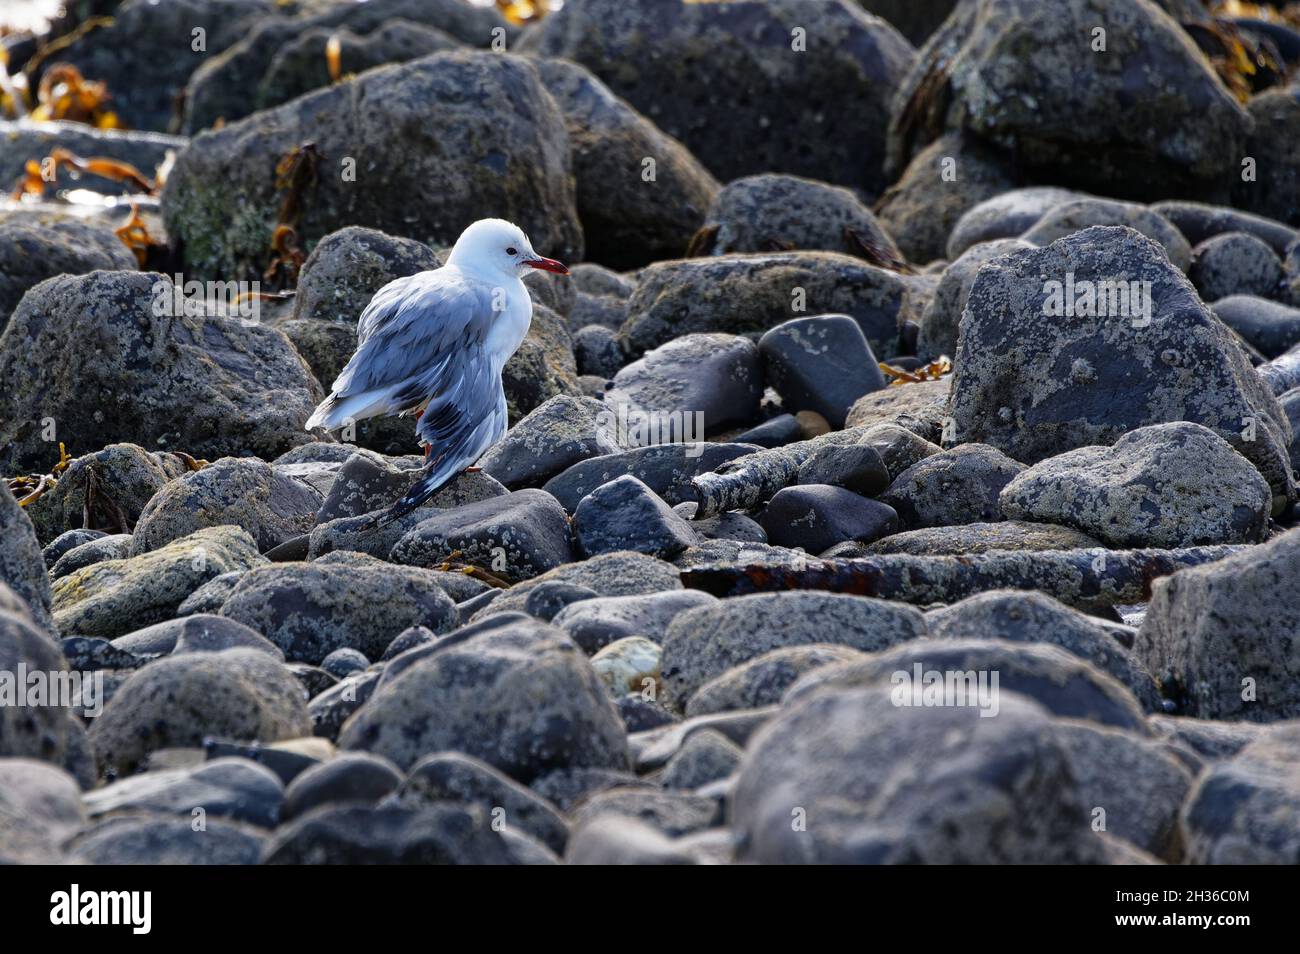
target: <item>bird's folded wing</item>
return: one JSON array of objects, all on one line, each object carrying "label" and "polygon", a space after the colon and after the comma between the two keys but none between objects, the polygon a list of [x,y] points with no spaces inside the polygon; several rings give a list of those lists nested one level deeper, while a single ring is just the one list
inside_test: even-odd
[{"label": "bird's folded wing", "polygon": [[493,376],[483,345],[494,319],[491,288],[484,283],[446,277],[438,281],[418,281],[419,275],[399,286],[397,281],[380,290],[360,320],[358,349],[332,385],[333,397],[340,402],[364,395],[392,414],[428,403],[440,405],[450,401],[462,406],[474,400],[495,399]]}]

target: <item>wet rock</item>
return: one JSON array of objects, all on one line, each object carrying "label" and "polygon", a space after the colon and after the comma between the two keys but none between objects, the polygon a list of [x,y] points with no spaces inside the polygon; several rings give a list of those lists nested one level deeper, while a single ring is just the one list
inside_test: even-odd
[{"label": "wet rock", "polygon": [[980,203],[1015,187],[1017,183],[1007,163],[992,150],[978,141],[954,134],[936,140],[912,158],[897,180],[882,196],[876,207],[879,218],[910,262],[925,264],[944,257],[950,233],[965,213]]},{"label": "wet rock", "polygon": [[359,317],[376,292],[391,281],[440,267],[442,262],[433,250],[421,242],[358,226],[348,226],[322,237],[305,261],[300,272],[292,314],[295,319],[308,319],[342,323],[354,328]]},{"label": "wet rock", "polygon": [[[655,443],[697,440],[730,426],[747,424],[757,417],[764,382],[757,349],[747,338],[718,334],[686,334],[645,353],[643,357],[619,369],[604,399],[621,421],[625,415],[633,424],[642,420],[665,431]],[[629,439],[628,444],[642,443]]]},{"label": "wet rock", "polygon": [[408,768],[425,754],[452,749],[479,758],[523,783],[545,772],[562,767],[626,768],[626,738],[615,707],[580,649],[559,630],[541,622],[505,617],[462,629],[458,636],[439,641],[395,677],[387,676],[366,705],[344,726],[338,741],[342,749],[372,751]]},{"label": "wet rock", "polygon": [[[942,449],[914,432],[895,423],[881,422],[867,425],[860,438],[861,443],[874,449],[885,465],[891,480],[924,458],[940,453]],[[863,408],[858,415],[866,416],[867,408]]]},{"label": "wet rock", "polygon": [[[1043,643],[1018,643],[994,639],[968,638],[906,642],[856,661],[819,668],[801,677],[785,696],[785,705],[830,688],[890,685],[904,699],[920,700],[927,673],[957,674],[962,677],[953,691],[966,690],[964,706],[999,716],[1009,693],[1030,697],[1056,716],[1093,722],[1148,736],[1145,718],[1137,700],[1124,685],[1071,652]],[[995,677],[999,688],[992,690]]]},{"label": "wet rock", "polygon": [[[825,252],[787,252],[762,255],[731,255],[714,258],[658,262],[641,271],[636,291],[628,302],[628,318],[618,335],[628,353],[638,355],[686,334],[763,332],[800,315],[793,306],[800,305],[805,314],[847,314],[858,323],[874,355],[885,359],[898,353],[898,325],[909,307],[910,286],[903,276],[864,263],[861,259]],[[796,302],[793,289],[804,290]]]},{"label": "wet rock", "polygon": [[887,487],[890,481],[889,473],[879,453],[869,444],[850,445],[827,445],[817,450],[799,467],[798,480],[800,484],[823,484],[842,487],[862,496],[874,496]]},{"label": "wet rock", "polygon": [[160,813],[134,813],[126,815],[108,817],[82,830],[67,845],[69,859],[91,865],[252,865],[258,862],[266,836],[266,831],[244,824],[212,818],[202,830],[194,830],[192,818],[179,818]]},{"label": "wet rock", "polygon": [[224,652],[183,654],[156,661],[130,675],[90,728],[90,739],[102,768],[130,773],[148,754],[160,748],[201,745],[208,736],[248,740],[273,741],[303,736],[311,731],[304,690],[283,665],[261,651],[233,648]]},{"label": "wet rock", "polygon": [[737,442],[754,444],[764,448],[779,447],[802,439],[802,428],[799,420],[794,414],[779,414],[764,422],[737,435]]},{"label": "wet rock", "polygon": [[1244,748],[1236,757],[1213,765],[1200,776],[1185,803],[1181,821],[1187,843],[1187,861],[1194,864],[1292,864],[1300,847],[1300,774],[1297,770],[1297,756],[1300,746],[1294,726],[1285,726]]},{"label": "wet rock", "polygon": [[[691,500],[690,480],[699,474],[715,470],[723,464],[760,449],[757,445],[705,442],[645,446],[595,458],[573,465],[546,483],[543,489],[554,496],[568,512],[572,513],[581,500],[597,488],[619,477],[630,475],[641,481],[671,506]],[[637,436],[629,430],[628,436]]]},{"label": "wet rock", "polygon": [[87,794],[85,798],[86,809],[91,818],[127,811],[148,811],[182,816],[189,820],[198,808],[206,816],[231,819],[266,828],[273,828],[279,820],[284,791],[279,778],[269,769],[245,758],[220,758],[191,768],[151,771],[128,777]]},{"label": "wet rock", "polygon": [[[590,258],[617,269],[642,266],[653,261],[681,257],[719,188],[717,181],[682,144],[663,132],[622,100],[588,70],[570,60],[542,59],[536,65],[549,94],[554,98],[563,113],[572,147],[577,206]],[[646,159],[653,159],[652,178],[647,179]]]},{"label": "wet rock", "polygon": [[380,670],[376,669],[354,674],[311,697],[308,708],[313,725],[313,735],[336,741],[344,723],[370,699],[382,675]]},{"label": "wet rock", "polygon": [[[1137,196],[1206,187],[1236,166],[1251,121],[1175,21],[1150,4],[1136,6],[1123,0],[1074,0],[1046,6],[1033,0],[982,0],[961,6],[927,41],[898,93],[890,133],[890,160],[898,167],[940,129],[957,130],[1014,149],[1017,162],[1027,171],[1100,191],[1121,188]],[[1063,62],[1088,46],[1100,17],[1107,25],[1107,53]],[[1038,59],[1017,55],[1026,45],[1058,52]],[[927,107],[938,112],[938,120],[926,125],[915,120]],[[1125,66],[1140,59],[1144,67],[1137,77]],[[1121,99],[1132,108],[1116,111],[1114,104]],[[1070,122],[1057,121],[1068,108]],[[944,89],[942,101],[929,91]]]},{"label": "wet rock", "polygon": [[[682,141],[722,181],[757,172],[779,172],[811,177],[876,193],[886,184],[881,168],[890,99],[914,56],[910,45],[885,22],[867,16],[850,4],[786,0],[719,5],[670,2],[650,9],[609,0],[579,0],[554,13],[521,41],[519,49],[543,55],[564,57],[581,63],[667,133]],[[851,130],[833,126],[831,104],[860,118]],[[805,28],[806,52],[791,56],[791,23]],[[708,62],[711,81],[702,85],[692,63]]]},{"label": "wet rock", "polygon": [[0,490],[0,584],[25,603],[25,612],[39,627],[52,632],[54,627],[52,615],[53,600],[50,582],[45,570],[41,547],[31,522],[9,489],[7,483]]},{"label": "wet rock", "polygon": [[250,569],[266,562],[258,554],[255,542],[244,530],[231,526],[205,528],[151,552],[124,559],[102,561],[59,578],[53,586],[54,621],[61,631],[110,639],[176,616],[178,605],[200,586],[223,573]]},{"label": "wet rock", "polygon": [[[15,311],[0,345],[0,375],[7,383],[0,406],[0,457],[11,467],[48,467],[48,445],[41,437],[43,418],[57,420],[59,439],[72,446],[99,446],[120,440],[179,449],[201,457],[255,454],[273,456],[308,439],[300,426],[322,395],[302,360],[281,333],[244,320],[186,313],[190,308],[177,309],[171,279],[143,273],[99,271],[86,275],[53,277],[30,291]],[[48,357],[37,366],[28,361],[33,350]],[[81,343],[76,350],[64,346],[71,339]]]},{"label": "wet rock", "polygon": [[[1187,279],[1169,264],[1159,246],[1130,229],[1094,228],[1068,237],[1040,250],[1017,252],[982,269],[970,293],[955,365],[949,409],[958,439],[992,444],[1019,461],[1033,463],[1078,447],[1111,443],[1134,428],[1181,419],[1211,427],[1253,463],[1272,486],[1275,509],[1294,494],[1286,455],[1286,423],[1269,387],[1257,376],[1225,328],[1199,300]],[[1054,292],[1059,296],[1068,273],[1074,273],[1074,283],[1125,280],[1144,299],[1146,286],[1132,284],[1149,281],[1150,322],[1141,307],[1136,315],[1113,314],[1108,293],[1106,316],[1053,316],[1045,320]],[[1243,439],[1244,418],[1254,422],[1252,441]]]},{"label": "wet rock", "polygon": [[587,556],[629,550],[669,559],[699,540],[694,530],[645,484],[632,475],[624,475],[597,488],[581,500],[575,510],[572,523],[575,540],[580,551]]},{"label": "wet rock", "polygon": [[848,315],[821,315],[787,321],[766,332],[758,342],[767,382],[782,396],[783,406],[792,411],[813,410],[825,417],[833,428],[841,428],[853,403],[866,393],[883,389],[885,381],[871,348],[857,322]]},{"label": "wet rock", "polygon": [[372,661],[379,658],[393,638],[410,626],[421,625],[436,633],[448,632],[458,621],[454,604],[430,571],[413,567],[399,567],[368,558],[341,564],[314,562],[310,564],[280,564],[260,568],[243,576],[221,607],[221,615],[249,626],[277,644],[289,660],[317,664],[337,648],[356,648]]},{"label": "wet rock", "polygon": [[1292,307],[1260,297],[1235,294],[1212,302],[1211,309],[1217,317],[1268,358],[1275,358],[1300,343],[1300,307]]},{"label": "wet rock", "polygon": [[997,550],[1026,550],[1031,551],[1099,548],[1103,545],[1097,539],[1072,528],[1045,523],[1006,520],[994,523],[978,523],[911,530],[889,536],[864,546],[864,554],[956,555],[985,553]]},{"label": "wet rock", "polygon": [[634,636],[642,636],[659,643],[673,619],[685,610],[716,603],[716,598],[703,592],[691,590],[670,590],[656,593],[618,596],[595,596],[567,605],[550,620],[570,636],[588,655],[618,640]]},{"label": "wet rock", "polygon": [[345,752],[303,771],[286,787],[281,816],[287,822],[323,805],[350,804],[372,805],[396,790],[403,782],[403,775],[391,762],[368,753]]},{"label": "wet rock", "polygon": [[405,534],[393,548],[390,558],[393,562],[415,566],[435,566],[449,560],[455,552],[459,562],[478,565],[511,582],[530,578],[568,562],[571,558],[569,521],[563,509],[551,495],[542,490],[527,489],[453,508],[428,516]]},{"label": "wet rock", "polygon": [[1300,696],[1295,675],[1299,668],[1293,635],[1300,622],[1300,609],[1286,596],[1300,574],[1300,531],[1294,530],[1213,564],[1181,571],[1153,582],[1151,600],[1134,648],[1159,680],[1174,679],[1187,714],[1202,718],[1271,722],[1300,716]]},{"label": "wet rock", "polygon": [[1046,213],[1056,206],[1080,197],[1080,193],[1053,186],[1035,186],[1005,191],[980,202],[963,213],[952,228],[945,251],[947,259],[954,262],[975,245],[998,240],[1017,238],[1041,220]]},{"label": "wet rock", "polygon": [[[130,251],[110,230],[75,220],[62,220],[43,222],[18,219],[0,220],[0,332],[4,329],[10,314],[28,290],[48,278],[62,274],[84,274],[97,270],[134,270],[138,264]],[[10,178],[2,181],[17,181],[21,174],[16,173]],[[0,142],[6,133],[0,128]]]},{"label": "wet rock", "polygon": [[1171,264],[1182,271],[1188,271],[1191,260],[1191,249],[1185,237],[1173,224],[1149,208],[1135,203],[1089,197],[1083,197],[1054,205],[1030,228],[1020,236],[1021,240],[1037,246],[1046,246],[1057,240],[1094,226],[1121,226],[1133,229],[1162,245]]},{"label": "wet rock", "polygon": [[1207,239],[1192,250],[1192,260],[1188,275],[1204,302],[1213,302],[1231,295],[1269,296],[1275,292],[1282,279],[1282,266],[1277,256],[1264,240],[1243,232],[1226,232]]},{"label": "wet rock", "polygon": [[516,828],[537,839],[556,852],[562,852],[568,839],[568,825],[558,811],[547,801],[486,763],[461,753],[449,752],[428,756],[415,764],[395,792],[395,802],[406,807],[445,803],[476,806],[501,826]]},{"label": "wet rock", "polygon": [[538,487],[567,468],[589,458],[616,452],[620,449],[610,428],[603,426],[601,415],[606,409],[602,402],[560,394],[545,402],[512,427],[503,439],[488,450],[478,463],[484,471],[512,490],[528,487]]},{"label": "wet rock", "polygon": [[277,830],[265,846],[261,864],[404,864],[516,864],[505,838],[492,829],[488,813],[456,805],[441,804],[417,809],[398,807],[326,806],[313,810]]},{"label": "wet rock", "polygon": [[786,689],[804,673],[825,665],[850,661],[861,657],[861,651],[847,646],[814,643],[777,648],[731,668],[700,686],[689,698],[685,707],[686,716],[691,717],[779,705]]},{"label": "wet rock", "polygon": [[769,541],[776,546],[796,548],[818,555],[838,543],[848,540],[871,541],[900,530],[899,515],[890,505],[858,495],[850,490],[823,484],[802,484],[779,490],[767,504],[760,519]]},{"label": "wet rock", "polygon": [[[581,259],[582,239],[575,208],[567,132],[562,118],[531,64],[510,55],[451,51],[373,72],[201,135],[180,155],[164,190],[162,206],[170,237],[183,249],[187,269],[199,275],[227,277],[262,272],[267,238],[276,220],[280,197],[266,168],[308,140],[326,157],[370,155],[363,173],[350,182],[336,175],[321,175],[299,221],[299,238],[308,245],[344,225],[363,225],[437,245],[450,243],[490,206],[524,227],[538,250],[566,261]],[[514,102],[521,108],[507,115],[481,108],[488,100]],[[404,129],[401,149],[391,148],[394,129]],[[230,207],[242,210],[234,220],[227,214]]]},{"label": "wet rock", "polygon": [[1089,662],[1127,687],[1147,711],[1160,712],[1160,698],[1153,677],[1125,646],[1120,637],[1131,638],[1131,632],[1119,633],[1117,627],[1057,602],[1044,594],[1031,591],[994,590],[978,594],[926,615],[926,625],[934,639],[993,639],[1024,643],[1044,643],[1057,646]]},{"label": "wet rock", "polygon": [[882,257],[900,261],[903,255],[869,209],[848,189],[790,175],[765,174],[733,180],[716,195],[704,220],[701,242],[711,255],[801,250],[822,250],[857,256],[875,262]]},{"label": "wet rock", "polygon": [[1084,447],[1044,460],[1020,474],[1002,490],[1001,509],[1011,518],[1056,523],[1077,528],[1117,548],[1164,547],[1170,548],[1208,544],[1260,542],[1266,536],[1271,497],[1267,483],[1255,468],[1218,435],[1201,425],[1183,422],[1145,427],[1129,432],[1110,447]]},{"label": "wet rock", "polygon": [[849,595],[806,591],[737,597],[683,612],[671,623],[663,639],[662,677],[670,699],[680,710],[702,685],[731,669],[777,648],[827,642],[872,652],[925,634],[925,622],[918,610],[905,605]]},{"label": "wet rock", "polygon": [[1011,251],[1030,247],[1028,243],[1015,237],[984,242],[971,246],[945,268],[934,295],[922,315],[917,337],[916,352],[919,359],[931,361],[945,355],[955,355],[957,348],[959,323],[976,276],[984,265]]},{"label": "wet rock", "polygon": [[1104,856],[1100,841],[1085,822],[1087,805],[1072,774],[1068,755],[1043,708],[1013,693],[1004,693],[998,718],[981,718],[975,707],[900,707],[887,686],[827,689],[789,704],[753,740],[731,800],[733,824],[742,837],[742,859],[766,863],[819,863],[1101,862]]},{"label": "wet rock", "polygon": [[[993,447],[982,444],[962,444],[923,459],[896,477],[879,499],[896,510],[903,523],[912,528],[998,521],[1005,515],[998,499],[1004,488],[1026,468]],[[1045,516],[1037,519],[1051,521]]]},{"label": "wet rock", "polygon": [[147,553],[204,528],[225,525],[239,526],[250,534],[263,552],[312,529],[321,500],[320,494],[308,484],[286,476],[261,460],[227,457],[170,482],[155,495],[142,511],[132,539],[132,555]]}]

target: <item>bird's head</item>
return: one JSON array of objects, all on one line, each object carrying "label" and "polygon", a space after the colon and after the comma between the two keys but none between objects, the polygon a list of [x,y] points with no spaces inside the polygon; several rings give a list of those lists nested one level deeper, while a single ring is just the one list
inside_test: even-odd
[{"label": "bird's head", "polygon": [[540,256],[534,251],[528,238],[519,227],[502,219],[483,219],[473,223],[462,232],[448,258],[448,263],[486,275],[507,275],[518,278],[536,269],[568,275],[568,268],[558,261]]}]

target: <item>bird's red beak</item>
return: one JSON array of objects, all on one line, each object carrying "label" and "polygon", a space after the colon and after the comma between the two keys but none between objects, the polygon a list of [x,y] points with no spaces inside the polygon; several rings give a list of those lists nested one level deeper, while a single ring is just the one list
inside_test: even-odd
[{"label": "bird's red beak", "polygon": [[525,260],[524,264],[528,265],[534,268],[560,274],[569,274],[569,269],[562,263],[556,260],[541,257],[533,259]]}]

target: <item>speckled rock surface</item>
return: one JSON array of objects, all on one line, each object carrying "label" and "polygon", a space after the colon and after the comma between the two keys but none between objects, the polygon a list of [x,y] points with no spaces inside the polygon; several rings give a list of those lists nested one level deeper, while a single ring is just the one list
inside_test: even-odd
[{"label": "speckled rock surface", "polygon": [[1062,550],[1101,547],[1100,540],[1065,526],[1014,520],[1006,520],[993,523],[980,523],[917,529],[898,533],[862,546],[865,554],[897,553],[919,555],[966,554],[982,553],[997,550]]},{"label": "speckled rock surface", "polygon": [[1130,431],[1113,445],[1081,448],[1044,460],[1016,476],[1001,492],[1001,508],[1011,518],[1062,524],[1094,536],[1117,548],[1192,546],[1213,543],[1250,543],[1264,540],[1272,498],[1267,483],[1252,464],[1215,433],[1198,424],[1176,423],[1151,426]]},{"label": "speckled rock surface", "polygon": [[924,458],[898,475],[880,497],[881,501],[893,507],[908,528],[917,528],[997,521],[1004,516],[998,495],[1025,467],[995,448],[984,444],[962,444],[951,449]]},{"label": "speckled rock surface", "polygon": [[[9,316],[27,290],[48,278],[62,274],[83,274],[96,270],[131,270],[137,267],[136,259],[121,241],[107,229],[72,220],[49,221],[44,223],[15,218],[0,221],[0,333],[4,329]],[[0,139],[4,138],[4,130],[0,127]],[[16,172],[11,178],[15,180],[20,176]]]},{"label": "speckled rock surface", "polygon": [[[1181,419],[1211,427],[1256,465],[1272,487],[1275,507],[1295,494],[1286,452],[1290,430],[1275,399],[1184,276],[1170,265],[1159,245],[1133,231],[1094,227],[1035,251],[1021,251],[983,269],[972,288],[955,363],[949,408],[958,440],[989,443],[1027,464],[1081,446],[1111,443],[1133,428]],[[1050,295],[1042,275],[1063,284],[1070,272],[1076,281],[1150,282],[1150,324],[1143,314],[1046,318],[1043,310]],[[1244,419],[1254,421],[1253,440],[1243,440]],[[1130,285],[1141,302],[1144,285]]]},{"label": "speckled rock surface", "polygon": [[1028,243],[1020,239],[1007,238],[994,240],[972,245],[945,268],[934,295],[921,316],[916,346],[917,356],[924,361],[934,360],[943,355],[951,356],[956,353],[960,320],[977,273],[985,264],[1015,250],[1029,247]]},{"label": "speckled rock surface", "polygon": [[1160,244],[1172,265],[1186,273],[1191,261],[1191,249],[1187,240],[1177,228],[1157,212],[1136,203],[1086,197],[1053,205],[1038,221],[1020,236],[1021,240],[1035,246],[1046,246],[1059,239],[1094,226],[1121,226],[1131,228]]}]

